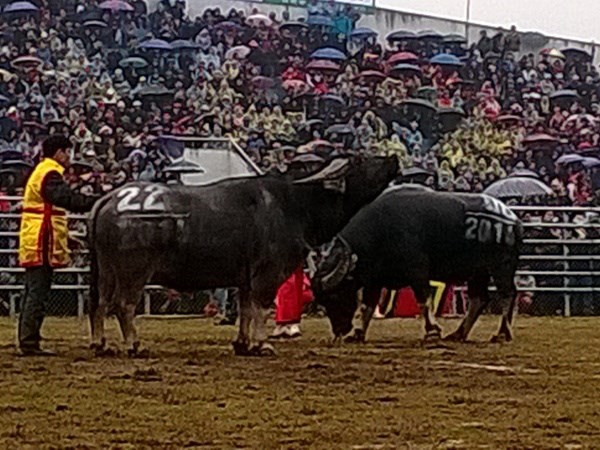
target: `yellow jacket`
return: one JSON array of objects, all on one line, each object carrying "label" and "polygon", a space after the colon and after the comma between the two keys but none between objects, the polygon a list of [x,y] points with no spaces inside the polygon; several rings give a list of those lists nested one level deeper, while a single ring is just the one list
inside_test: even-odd
[{"label": "yellow jacket", "polygon": [[[65,209],[56,207],[44,201],[42,194],[43,181],[50,172],[55,171],[62,175],[66,169],[53,159],[45,158],[34,169],[26,185],[23,201],[23,208],[19,238],[19,264],[24,267],[32,267],[47,264],[53,267],[63,267],[68,265],[70,261],[68,246],[68,229]],[[45,248],[47,253],[44,255]]]}]

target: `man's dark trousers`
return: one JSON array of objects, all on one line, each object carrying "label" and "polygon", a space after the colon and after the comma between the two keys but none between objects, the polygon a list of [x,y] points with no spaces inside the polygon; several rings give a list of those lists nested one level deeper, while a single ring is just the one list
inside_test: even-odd
[{"label": "man's dark trousers", "polygon": [[19,345],[21,349],[38,349],[40,344],[40,330],[45,316],[46,306],[49,297],[51,285],[53,269],[48,265],[26,268],[25,277],[25,294],[21,304],[21,311],[19,319],[18,333]]}]

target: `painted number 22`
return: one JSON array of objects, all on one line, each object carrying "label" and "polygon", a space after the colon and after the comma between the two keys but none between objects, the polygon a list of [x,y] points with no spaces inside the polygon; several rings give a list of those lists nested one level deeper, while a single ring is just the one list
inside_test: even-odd
[{"label": "painted number 22", "polygon": [[[121,199],[118,203],[116,207],[118,213],[129,211],[165,211],[166,207],[160,196],[167,191],[163,187],[156,185],[148,185],[142,189],[138,186],[127,187],[118,192],[117,197]],[[141,198],[139,198],[141,191],[143,194]]]}]

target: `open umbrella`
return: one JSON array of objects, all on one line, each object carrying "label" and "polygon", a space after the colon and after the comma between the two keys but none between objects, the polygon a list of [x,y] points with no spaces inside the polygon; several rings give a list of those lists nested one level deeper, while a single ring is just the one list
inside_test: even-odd
[{"label": "open umbrella", "polygon": [[532,178],[539,179],[539,174],[531,170],[527,169],[515,169],[513,172],[508,175],[508,177],[528,177]]},{"label": "open umbrella", "polygon": [[457,34],[449,34],[443,37],[443,42],[446,44],[463,44],[467,43],[467,41],[465,37],[461,35]]},{"label": "open umbrella", "polygon": [[338,71],[341,69],[339,64],[332,61],[326,60],[312,60],[306,67],[307,70],[322,71]]},{"label": "open umbrella", "polygon": [[137,96],[144,97],[161,97],[166,96],[173,95],[173,91],[170,90],[162,86],[155,85],[151,85],[145,87],[138,91]]},{"label": "open umbrella", "polygon": [[442,125],[442,132],[448,132],[456,130],[461,122],[466,116],[465,112],[461,109],[457,108],[444,108],[438,110],[438,116]]},{"label": "open umbrella", "polygon": [[244,59],[250,54],[251,50],[249,47],[243,45],[239,45],[231,48],[225,54],[225,58],[228,59]]},{"label": "open umbrella", "polygon": [[428,101],[423,99],[409,98],[411,99],[406,99],[401,102],[401,105],[410,108],[418,109],[427,110],[431,112],[436,112],[437,109],[435,105]]},{"label": "open umbrella", "polygon": [[547,144],[554,144],[558,143],[558,138],[549,135],[544,133],[537,134],[533,134],[528,136],[524,138],[522,142],[526,145]]},{"label": "open umbrella", "polygon": [[2,168],[6,168],[10,167],[26,169],[26,168],[30,168],[34,167],[31,164],[19,159],[14,159],[16,160],[7,160],[2,162]]},{"label": "open umbrella", "polygon": [[381,72],[374,70],[365,70],[357,75],[355,78],[359,80],[363,83],[378,83],[386,79],[386,75]]},{"label": "open umbrella", "polygon": [[159,39],[150,39],[141,43],[140,43],[138,47],[143,49],[150,50],[158,50],[167,51],[172,49],[171,45],[167,42],[163,40]]},{"label": "open umbrella", "polygon": [[575,163],[579,163],[584,162],[585,158],[577,154],[565,154],[567,155],[563,155],[556,159],[555,163],[559,165],[566,165]]},{"label": "open umbrella", "polygon": [[378,34],[377,32],[370,28],[366,27],[361,27],[354,29],[350,34],[351,37],[354,38],[364,39],[373,36],[377,36]]},{"label": "open umbrella", "polygon": [[422,71],[420,67],[412,64],[399,64],[395,66],[390,70],[390,75],[394,77],[405,75],[409,75],[409,76],[422,74]]},{"label": "open umbrella", "polygon": [[170,45],[171,49],[176,50],[192,50],[200,48],[198,47],[200,46],[196,43],[188,40],[178,39],[180,40],[175,40],[170,43]]},{"label": "open umbrella", "polygon": [[206,171],[201,166],[191,161],[181,160],[167,167],[163,170],[164,172],[177,173],[203,173]]},{"label": "open umbrella", "polygon": [[599,158],[591,157],[584,157],[582,163],[584,167],[589,168],[596,167],[600,167],[600,160]]},{"label": "open umbrella", "polygon": [[560,90],[555,92],[550,95],[550,99],[554,100],[563,99],[568,99],[575,100],[579,98],[580,97],[576,90]]},{"label": "open umbrella", "polygon": [[251,26],[258,26],[262,25],[266,27],[269,27],[273,25],[273,23],[271,19],[267,16],[263,14],[255,14],[247,17],[246,21],[246,25],[247,24]]},{"label": "open umbrella", "polygon": [[4,161],[15,160],[20,160],[23,156],[21,152],[11,148],[6,148],[0,151],[0,160]]},{"label": "open umbrella", "polygon": [[331,27],[335,26],[333,21],[330,17],[326,16],[318,15],[310,15],[307,20],[307,24],[310,26],[316,26]]},{"label": "open umbrella", "polygon": [[37,57],[31,56],[22,56],[14,59],[11,63],[12,66],[16,68],[36,68],[42,65],[43,61]]},{"label": "open umbrella", "polygon": [[462,66],[463,64],[458,57],[454,55],[446,53],[442,53],[435,56],[430,59],[430,63],[435,65],[448,66]]},{"label": "open umbrella", "polygon": [[38,12],[39,8],[33,4],[27,1],[19,1],[8,4],[4,8],[3,13],[33,13]]},{"label": "open umbrella", "polygon": [[266,90],[272,88],[274,85],[274,80],[271,78],[263,76],[255,76],[251,81],[254,86],[258,89]]},{"label": "open umbrella", "polygon": [[346,124],[335,124],[337,125],[333,125],[326,129],[325,133],[328,137],[329,136],[333,134],[344,135],[353,134],[353,129],[349,126]]},{"label": "open umbrella", "polygon": [[417,39],[417,35],[415,33],[408,31],[396,31],[391,33],[387,36],[387,40],[392,42],[397,41],[412,40]]},{"label": "open umbrella", "polygon": [[409,52],[399,52],[394,54],[388,58],[387,62],[392,65],[400,63],[413,63],[419,60],[418,56],[413,53]]},{"label": "open umbrella", "polygon": [[539,180],[531,177],[514,177],[508,177],[497,181],[484,190],[484,193],[497,198],[520,198],[542,196],[550,196],[554,194],[551,188]]},{"label": "open umbrella", "polygon": [[327,94],[320,97],[320,103],[324,106],[336,106],[341,107],[345,105],[345,101],[342,97],[331,94]]},{"label": "open umbrella", "polygon": [[431,40],[442,39],[443,37],[441,34],[433,30],[425,30],[417,33],[417,37],[418,39],[427,40]]},{"label": "open umbrella", "polygon": [[118,11],[127,12],[134,12],[134,7],[128,3],[122,0],[108,0],[98,5],[99,9],[109,10],[115,12],[120,12]]},{"label": "open umbrella", "polygon": [[331,47],[325,47],[317,50],[311,54],[310,58],[313,59],[337,60],[342,61],[346,61],[347,57],[343,52],[335,48]]},{"label": "open umbrella", "polygon": [[238,31],[242,29],[242,25],[241,27],[238,23],[231,21],[224,21],[215,25],[216,28],[219,28],[224,30],[233,31]]},{"label": "open umbrella", "polygon": [[300,31],[300,30],[307,29],[308,27],[307,23],[303,22],[299,22],[295,21],[297,22],[287,22],[281,25],[280,25],[279,29],[282,30],[288,30],[288,31],[296,33]]},{"label": "open umbrella", "polygon": [[590,60],[591,56],[586,50],[578,48],[568,48],[561,51],[567,59]]},{"label": "open umbrella", "polygon": [[301,91],[307,88],[307,83],[301,80],[293,79],[289,80],[287,80],[282,83],[282,87],[287,90]]},{"label": "open umbrella", "polygon": [[83,27],[88,28],[106,28],[107,24],[103,21],[99,20],[88,20],[83,23]]},{"label": "open umbrella", "polygon": [[148,66],[148,63],[144,58],[140,57],[130,57],[122,59],[118,62],[119,66],[124,68],[126,67],[130,67],[138,69],[144,68]]}]

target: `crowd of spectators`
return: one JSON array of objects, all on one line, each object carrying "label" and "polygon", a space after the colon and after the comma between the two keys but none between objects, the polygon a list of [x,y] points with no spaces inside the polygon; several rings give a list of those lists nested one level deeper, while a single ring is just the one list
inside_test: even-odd
[{"label": "crowd of spectators", "polygon": [[[583,205],[592,202],[599,185],[593,154],[600,142],[598,87],[600,76],[585,51],[546,49],[538,55],[520,53],[520,38],[515,29],[486,36],[469,46],[461,36],[442,36],[435,32],[411,33],[402,31],[378,38],[376,30],[358,27],[361,16],[351,6],[314,0],[307,9],[307,16],[293,21],[285,11],[281,17],[233,10],[207,9],[200,17],[187,17],[184,1],[160,1],[155,11],[148,11],[145,1],[111,0],[100,4],[85,0],[37,0],[29,6],[5,7],[0,20],[0,135],[3,151],[2,186],[12,191],[21,187],[18,160],[34,163],[43,135],[56,131],[68,133],[75,143],[75,165],[69,170],[73,184],[88,192],[107,191],[132,179],[159,180],[171,159],[160,150],[158,135],[228,136],[236,138],[259,165],[267,170],[284,170],[289,162],[305,153],[349,152],[397,155],[404,171],[425,174],[425,182],[448,191],[480,191],[498,179],[524,169],[531,170],[556,192],[555,202]],[[555,160],[564,153],[579,153],[580,159],[556,166]]]},{"label": "crowd of spectators", "polygon": [[[152,12],[143,0],[97,2],[93,0],[35,0],[30,4],[21,2],[5,5],[0,20],[0,185],[4,194],[20,194],[29,165],[36,163],[43,135],[62,131],[73,139],[76,161],[67,173],[73,186],[84,192],[106,192],[131,180],[167,180],[165,169],[174,157],[163,146],[165,136],[232,137],[264,171],[285,171],[291,162],[313,163],[334,154],[354,153],[397,156],[401,164],[402,176],[446,191],[481,192],[497,180],[517,175],[535,178],[551,188],[553,195],[512,198],[513,202],[558,205],[597,205],[600,189],[600,75],[585,50],[544,48],[539,54],[523,54],[517,30],[498,30],[492,37],[483,32],[478,42],[468,43],[462,36],[398,31],[386,37],[360,25],[361,15],[350,5],[312,0],[304,17],[234,10],[206,9],[200,17],[188,17],[184,0],[162,0]],[[525,220],[546,220],[534,215]]]}]

